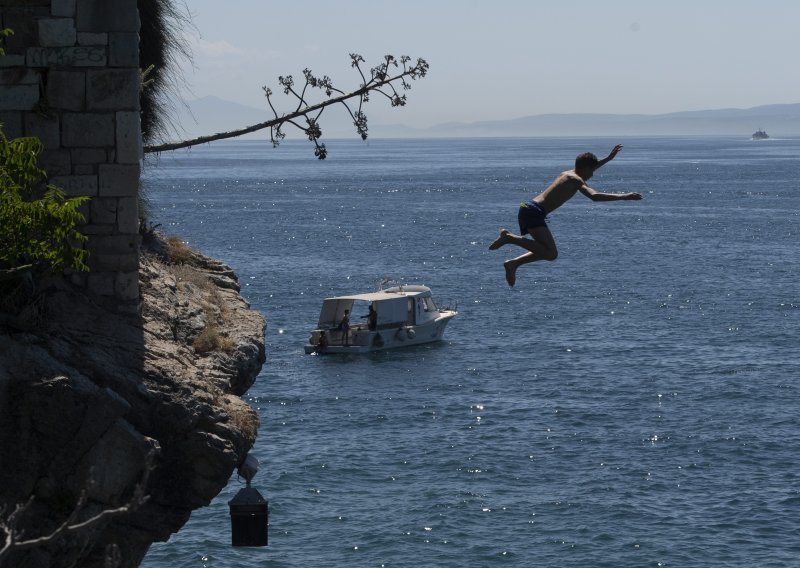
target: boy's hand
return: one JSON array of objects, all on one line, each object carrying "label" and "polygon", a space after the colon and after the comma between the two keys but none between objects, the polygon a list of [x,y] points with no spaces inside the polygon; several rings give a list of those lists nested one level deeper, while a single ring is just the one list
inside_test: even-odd
[{"label": "boy's hand", "polygon": [[613,159],[619,151],[623,148],[623,144],[616,144],[612,150],[609,155],[609,159]]}]

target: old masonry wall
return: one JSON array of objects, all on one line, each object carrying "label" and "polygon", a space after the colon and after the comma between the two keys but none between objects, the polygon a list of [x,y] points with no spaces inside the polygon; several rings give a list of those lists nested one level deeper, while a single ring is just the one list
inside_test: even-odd
[{"label": "old masonry wall", "polygon": [[75,273],[70,276],[74,283],[97,295],[114,297],[123,305],[135,304],[139,299],[138,250],[139,220],[137,202],[142,153],[139,94],[139,17],[136,0],[0,0],[0,25],[15,32],[5,42],[5,56],[0,57],[0,122],[7,137],[37,136],[45,147],[38,164],[48,172],[50,183],[63,188],[69,196],[87,196],[91,198],[83,209],[87,222],[83,230],[90,238],[85,245],[89,253],[90,273]]}]

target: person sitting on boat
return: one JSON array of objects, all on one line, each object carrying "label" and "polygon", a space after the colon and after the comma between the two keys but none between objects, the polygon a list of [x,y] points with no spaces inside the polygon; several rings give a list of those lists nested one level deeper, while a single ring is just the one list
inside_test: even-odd
[{"label": "person sitting on boat", "polygon": [[339,331],[341,331],[343,335],[343,344],[348,346],[348,336],[350,325],[350,314],[349,310],[345,310],[344,315],[338,326]]},{"label": "person sitting on boat", "polygon": [[377,326],[377,313],[372,303],[371,305],[370,303],[368,315],[361,317],[367,319],[367,326],[369,331],[375,331]]},{"label": "person sitting on boat", "polygon": [[316,351],[319,353],[323,352],[328,345],[327,333],[323,330],[320,334],[317,346],[316,347]]}]

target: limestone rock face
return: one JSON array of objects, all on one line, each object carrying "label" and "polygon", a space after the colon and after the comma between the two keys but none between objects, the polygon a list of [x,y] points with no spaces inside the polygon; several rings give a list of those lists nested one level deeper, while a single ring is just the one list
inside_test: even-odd
[{"label": "limestone rock face", "polygon": [[258,415],[240,397],[253,383],[265,359],[265,320],[240,297],[237,277],[227,266],[192,252],[180,265],[170,265],[155,253],[142,253],[139,270],[142,304],[138,314],[121,314],[115,305],[103,306],[101,300],[68,287],[46,294],[40,326],[26,332],[0,323],[0,522],[18,505],[32,500],[15,521],[25,540],[52,533],[74,510],[83,491],[86,498],[75,518],[75,523],[129,503],[144,478],[147,501],[133,511],[108,516],[82,530],[70,532],[46,544],[15,552],[0,562],[9,566],[53,567],[62,566],[102,567],[115,558],[113,565],[137,567],[152,542],[165,540],[188,520],[191,510],[206,505],[221,491],[254,442],[258,425]]}]

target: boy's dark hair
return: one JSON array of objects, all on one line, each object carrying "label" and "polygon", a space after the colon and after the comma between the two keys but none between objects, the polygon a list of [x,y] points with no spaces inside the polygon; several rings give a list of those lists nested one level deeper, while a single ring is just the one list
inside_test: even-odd
[{"label": "boy's dark hair", "polygon": [[590,152],[586,152],[581,154],[576,157],[575,164],[575,170],[595,169],[597,166],[599,161],[596,155]]}]

